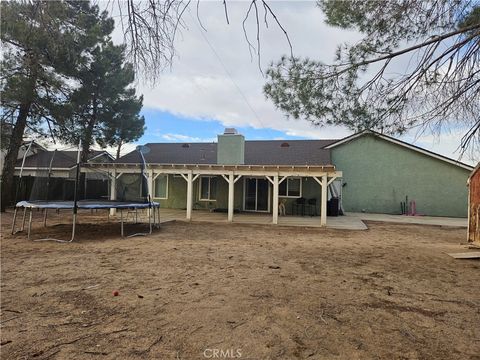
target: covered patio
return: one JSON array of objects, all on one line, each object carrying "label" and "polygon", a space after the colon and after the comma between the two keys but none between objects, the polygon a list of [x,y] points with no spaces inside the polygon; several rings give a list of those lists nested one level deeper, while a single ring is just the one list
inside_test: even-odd
[{"label": "covered patio", "polygon": [[[132,174],[145,171],[148,178],[148,190],[150,199],[156,199],[153,192],[155,180],[161,175],[181,176],[186,183],[186,200],[184,218],[188,221],[192,220],[192,215],[194,207],[194,182],[201,176],[214,176],[225,181],[228,186],[228,205],[224,213],[208,213],[208,215],[229,222],[255,222],[285,225],[289,223],[299,223],[306,222],[311,226],[327,226],[327,208],[328,186],[336,179],[342,176],[342,172],[336,170],[333,165],[320,166],[302,165],[287,166],[269,165],[229,165],[207,164],[163,164],[147,163],[145,170],[140,163],[104,163],[100,164],[89,164],[89,169],[101,168],[107,171],[111,179],[111,200],[116,200],[116,182],[123,174]],[[296,217],[288,216],[279,218],[279,185],[290,177],[312,179],[318,186],[318,193],[320,201],[320,216],[306,217]],[[235,184],[243,177],[263,178],[267,180],[271,188],[271,203],[270,212],[234,215],[235,209],[234,201],[235,193]],[[171,209],[162,208],[162,214],[168,213]],[[175,216],[178,217],[179,211],[175,211]]]}]

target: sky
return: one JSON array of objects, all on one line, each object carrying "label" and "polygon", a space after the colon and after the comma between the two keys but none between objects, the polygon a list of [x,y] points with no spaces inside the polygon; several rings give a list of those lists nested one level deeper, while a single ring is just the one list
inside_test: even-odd
[{"label": "sky", "polygon": [[[276,61],[290,50],[287,40],[281,30],[270,16],[268,29],[260,23],[261,57],[251,56],[243,30],[242,23],[249,6],[249,1],[229,1],[228,6],[230,25],[226,22],[221,1],[201,1],[199,8],[200,26],[196,12],[196,6],[192,6],[184,15],[185,26],[175,42],[177,54],[171,67],[163,72],[154,85],[140,81],[136,85],[138,93],[144,96],[143,114],[146,120],[146,131],[142,138],[134,144],[129,144],[123,149],[123,153],[130,151],[138,144],[153,142],[212,142],[227,127],[234,127],[249,140],[266,139],[322,139],[341,138],[353,133],[344,127],[314,127],[308,121],[289,119],[264,96],[263,89],[266,79],[260,69],[265,70],[270,63]],[[331,27],[325,24],[323,14],[313,1],[271,1],[270,5],[290,37],[295,56],[307,57],[331,64],[337,46],[342,43],[353,43],[360,38],[360,34]],[[458,147],[462,135],[454,130],[437,136],[429,133],[419,134],[413,131],[400,138],[405,141],[455,159],[459,159]],[[245,23],[251,41],[255,44],[256,28],[255,20],[253,16]],[[113,35],[117,42],[121,40],[121,31],[118,25]],[[465,156],[461,160],[468,163],[474,162]]]}]

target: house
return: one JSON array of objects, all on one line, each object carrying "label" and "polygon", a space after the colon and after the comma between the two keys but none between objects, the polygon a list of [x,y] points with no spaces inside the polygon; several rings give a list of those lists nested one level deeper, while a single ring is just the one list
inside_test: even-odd
[{"label": "house", "polygon": [[[59,150],[51,151],[41,148],[34,151],[30,149],[25,155],[25,158],[21,157],[17,160],[15,171],[16,183],[22,185],[18,188],[17,199],[40,200],[69,200],[73,199],[75,180],[75,172],[77,161],[77,151],[63,151]],[[88,198],[92,197],[94,198],[102,196],[108,197],[109,187],[109,180],[108,175],[94,178],[87,175],[89,193],[84,196]],[[108,152],[93,150],[89,158],[89,162],[102,163],[111,162],[115,159]],[[21,175],[22,181],[18,181]]]},{"label": "house", "polygon": [[[401,214],[401,203],[408,197],[410,206],[415,206],[416,215],[467,217],[467,191],[465,183],[473,167],[468,165],[373,131],[364,131],[342,139],[322,140],[285,140],[247,141],[233,129],[226,129],[225,133],[218,136],[218,143],[150,143],[142,147],[142,153],[134,151],[109,164],[97,165],[113,173],[112,189],[118,187],[118,181],[128,183],[128,175],[141,171],[142,155],[145,159],[152,197],[164,208],[186,209],[186,217],[190,220],[193,209],[206,209],[228,213],[228,220],[232,222],[234,212],[239,211],[272,213],[272,223],[278,223],[278,203],[284,203],[288,214],[299,214],[306,211],[312,215],[319,215],[322,225],[326,224],[327,200],[339,197],[340,207],[347,212],[363,212]],[[116,191],[111,191],[112,196],[117,196]]]},{"label": "house", "polygon": [[467,217],[467,188],[463,185],[474,167],[382,134],[371,131],[363,131],[336,142],[326,147],[331,151],[332,163],[343,172],[343,202],[347,211],[356,212],[366,211],[376,213],[397,214],[401,212],[400,203],[407,197],[415,202],[417,215],[457,217]]},{"label": "house", "polygon": [[472,172],[468,180],[467,184],[469,188],[469,192],[468,207],[469,210],[468,215],[468,242],[474,242],[480,244],[480,162]]}]

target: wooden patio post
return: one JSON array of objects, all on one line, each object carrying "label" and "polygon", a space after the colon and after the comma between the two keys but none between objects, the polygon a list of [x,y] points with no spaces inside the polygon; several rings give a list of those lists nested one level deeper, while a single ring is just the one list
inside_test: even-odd
[{"label": "wooden patio post", "polygon": [[187,178],[187,196],[186,215],[186,219],[190,221],[192,216],[192,211],[193,183],[193,175],[191,169],[188,173]]},{"label": "wooden patio post", "polygon": [[273,203],[272,208],[273,220],[273,224],[278,224],[278,212],[279,192],[279,177],[277,173],[273,178]]},{"label": "wooden patio post", "polygon": [[321,212],[320,216],[321,226],[326,226],[327,218],[327,195],[328,179],[327,174],[322,175],[321,188]]},{"label": "wooden patio post", "polygon": [[149,201],[153,201],[154,191],[154,174],[153,170],[149,170],[148,173],[148,193]]},{"label": "wooden patio post", "polygon": [[234,174],[235,173],[231,172],[228,177],[228,183],[229,187],[228,192],[228,222],[233,222],[234,208]]},{"label": "wooden patio post", "polygon": [[[116,183],[117,177],[116,170],[112,170],[114,171],[109,175],[111,176],[110,189],[110,200],[116,200]],[[115,216],[116,214],[116,210],[115,208],[111,208],[110,210],[110,214],[111,216]]]}]

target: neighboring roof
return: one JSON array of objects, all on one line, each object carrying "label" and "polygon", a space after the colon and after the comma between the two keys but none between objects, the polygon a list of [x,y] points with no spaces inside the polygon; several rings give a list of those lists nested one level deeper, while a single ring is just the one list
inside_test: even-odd
[{"label": "neighboring roof", "polygon": [[34,148],[39,149],[37,150],[47,151],[47,149],[34,140],[23,140],[22,145],[20,145],[26,148],[28,148],[30,145],[31,143],[31,147]]},{"label": "neighboring roof", "polygon": [[[25,161],[24,168],[50,168],[50,162],[52,161],[52,168],[57,168],[69,169],[76,165],[78,151],[56,151],[55,156],[53,151],[40,151],[40,152],[26,157]],[[94,150],[91,154],[89,161],[102,155],[106,155],[113,160],[113,159],[109,153],[105,151]],[[19,159],[16,164],[16,168],[21,167],[23,159]],[[52,160],[53,155],[53,162]]]},{"label": "neighboring roof", "polygon": [[[329,150],[323,148],[337,140],[263,140],[261,141],[245,141],[245,165],[330,165],[331,163]],[[144,152],[145,161],[148,163],[165,164],[217,164],[217,143],[149,143],[143,147],[149,150]],[[141,157],[138,151],[133,151],[116,160],[116,163],[141,163]]]},{"label": "neighboring roof", "polygon": [[387,141],[404,147],[409,149],[423,154],[449,163],[471,171],[473,167],[469,165],[453,159],[447,157],[419,147],[383,134],[376,132],[372,130],[365,130],[360,132],[344,138],[326,146],[325,149],[331,149],[354,140],[360,137],[367,135],[372,135],[380,138]]}]

